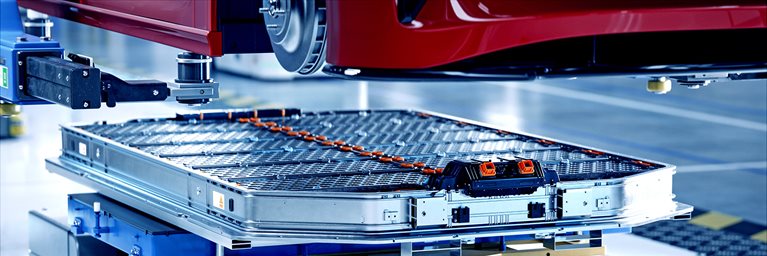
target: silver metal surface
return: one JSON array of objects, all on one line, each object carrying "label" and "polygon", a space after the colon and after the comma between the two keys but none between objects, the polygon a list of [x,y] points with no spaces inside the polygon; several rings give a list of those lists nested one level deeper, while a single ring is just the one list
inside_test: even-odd
[{"label": "silver metal surface", "polygon": [[324,0],[263,0],[263,6],[260,10],[263,14],[274,53],[282,67],[289,71],[304,74],[312,74],[321,68],[325,59],[326,21],[326,12]]},{"label": "silver metal surface", "polygon": [[77,255],[70,252],[77,250],[69,247],[76,247],[76,244],[70,244],[70,239],[69,227],[60,223],[37,211],[31,211],[29,214],[29,249],[30,255],[41,256],[66,255]]},{"label": "silver metal surface", "polygon": [[558,210],[562,212],[561,217],[565,218],[578,217],[587,217],[591,215],[594,208],[592,204],[597,204],[591,194],[591,188],[584,188],[580,189],[560,189],[559,192],[558,199],[562,203],[558,205]]},{"label": "silver metal surface", "polygon": [[[520,133],[498,132],[495,128],[433,113],[410,111],[347,111],[343,112],[319,112],[281,118],[261,118],[298,129],[304,129],[368,149],[401,155],[408,161],[422,161],[430,166],[442,167],[451,159],[476,159],[523,156],[535,159],[560,173],[562,182],[544,185],[530,195],[471,197],[460,191],[433,191],[422,186],[429,176],[347,152],[295,139],[257,127],[252,124],[218,120],[145,120],[123,123],[63,127],[64,152],[61,158],[47,161],[49,169],[96,188],[102,193],[185,229],[230,248],[314,241],[373,243],[440,240],[516,234],[550,234],[629,227],[690,213],[692,207],[672,202],[671,181],[675,167],[611,153],[590,154],[584,152],[587,148]],[[557,204],[558,191],[590,191],[586,195],[570,196],[579,205]],[[450,208],[467,207],[471,208],[470,221],[454,224]],[[527,206],[532,203],[545,203],[546,215],[538,218],[529,218]],[[572,209],[582,217],[558,216],[557,209],[564,205],[564,209]],[[652,167],[633,162],[641,160]]]},{"label": "silver metal surface", "polygon": [[168,87],[170,90],[170,96],[176,98],[176,100],[183,100],[206,99],[214,99],[219,97],[219,82],[203,83],[184,83],[168,82]]},{"label": "silver metal surface", "polygon": [[451,214],[448,205],[447,197],[435,197],[433,198],[415,198],[411,199],[411,217],[414,227],[423,227],[441,225],[446,223]]}]

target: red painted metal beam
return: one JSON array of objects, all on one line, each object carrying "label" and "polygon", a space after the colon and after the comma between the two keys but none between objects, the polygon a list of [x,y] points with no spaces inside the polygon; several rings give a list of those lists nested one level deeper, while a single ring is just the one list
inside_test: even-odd
[{"label": "red painted metal beam", "polygon": [[222,56],[222,33],[216,30],[216,5],[215,0],[190,0],[156,1],[142,0],[134,1],[92,0],[82,0],[78,3],[64,0],[17,0],[20,6],[58,17],[125,34],[210,56]]}]

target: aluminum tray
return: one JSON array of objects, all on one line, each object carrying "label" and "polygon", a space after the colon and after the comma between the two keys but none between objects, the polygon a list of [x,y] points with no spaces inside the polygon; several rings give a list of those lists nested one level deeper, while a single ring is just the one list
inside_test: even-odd
[{"label": "aluminum tray", "polygon": [[[298,109],[282,110],[238,110],[183,114],[167,119],[135,120],[123,123],[62,126],[63,148],[61,158],[48,160],[49,169],[96,188],[102,193],[230,248],[243,248],[262,245],[327,241],[339,243],[377,243],[411,241],[428,241],[514,234],[550,237],[581,231],[624,228],[664,219],[683,218],[692,211],[692,207],[674,202],[671,187],[675,166],[593,149],[526,134],[509,132],[466,120],[422,111],[337,111],[301,113]],[[424,186],[432,174],[423,169],[435,170],[456,159],[507,159],[517,157],[537,159],[546,169],[557,170],[561,182],[542,186],[530,195],[471,197],[460,191],[433,190]],[[545,215],[531,218],[530,204],[545,204]]]}]

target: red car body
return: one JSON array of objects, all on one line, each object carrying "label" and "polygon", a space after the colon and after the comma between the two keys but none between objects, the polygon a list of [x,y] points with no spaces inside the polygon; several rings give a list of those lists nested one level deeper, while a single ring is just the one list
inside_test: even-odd
[{"label": "red car body", "polygon": [[[684,0],[678,1],[656,0],[547,0],[529,1],[507,0],[425,0],[407,23],[398,18],[398,3],[404,0],[327,0],[328,33],[327,38],[327,62],[334,66],[368,69],[416,70],[431,69],[519,47],[572,38],[622,34],[685,31],[714,31],[751,30],[763,34],[767,25],[767,3],[762,0]],[[21,6],[64,18],[211,56],[218,56],[229,53],[269,52],[271,48],[263,28],[263,19],[258,11],[261,1],[197,0],[154,1],[150,0],[119,1],[104,0],[17,0]]]},{"label": "red car body", "polygon": [[417,18],[417,25],[402,25],[397,20],[397,10],[392,1],[329,0],[328,4],[329,28],[327,55],[327,62],[339,66],[374,68],[415,69],[430,68],[514,47],[560,39],[594,35],[643,32],[767,28],[767,4],[763,1],[746,0],[742,1],[702,0],[682,1],[650,0],[635,1],[629,0],[549,0],[527,1],[503,0],[447,0],[427,1]]}]

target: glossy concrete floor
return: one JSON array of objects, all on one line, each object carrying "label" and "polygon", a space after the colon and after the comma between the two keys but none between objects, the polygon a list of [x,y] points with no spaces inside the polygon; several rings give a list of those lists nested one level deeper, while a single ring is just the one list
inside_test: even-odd
[{"label": "glossy concrete floor", "polygon": [[[678,200],[704,209],[722,212],[762,224],[767,224],[767,81],[721,82],[698,90],[676,87],[667,95],[656,95],[645,92],[645,80],[626,78],[603,78],[564,80],[543,80],[530,82],[466,83],[406,83],[364,82],[326,79],[279,82],[263,82],[239,76],[217,73],[213,76],[221,83],[224,99],[204,107],[211,108],[226,106],[253,107],[297,107],[307,110],[406,108],[423,109],[480,121],[518,131],[522,131],[639,157],[665,162],[679,166],[675,179],[674,190]],[[63,123],[126,119],[152,116],[167,117],[180,110],[199,109],[168,102],[140,104],[121,104],[116,108],[91,111],[71,111],[58,106],[26,106],[22,111],[27,134],[17,139],[0,141],[0,255],[24,255],[27,247],[27,210],[43,209],[53,216],[65,217],[66,193],[89,191],[89,189],[47,172],[44,167],[44,159],[57,156],[61,144],[57,125]],[[67,49],[92,55],[100,66],[125,76],[148,77],[169,80],[175,76],[175,49],[58,20],[54,35]],[[638,250],[646,255],[680,255],[689,252],[630,235],[607,239],[608,252],[612,255],[624,255]]]}]

